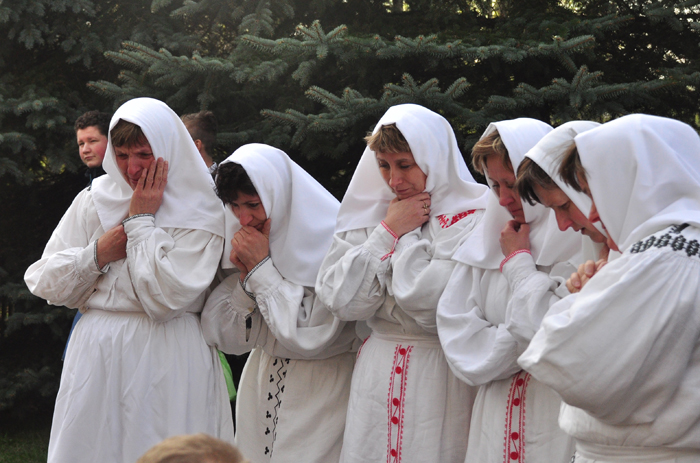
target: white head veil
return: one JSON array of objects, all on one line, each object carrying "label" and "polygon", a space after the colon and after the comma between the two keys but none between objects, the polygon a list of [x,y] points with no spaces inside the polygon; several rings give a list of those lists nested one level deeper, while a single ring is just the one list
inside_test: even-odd
[{"label": "white head veil", "polygon": [[602,222],[606,227],[610,236],[622,251],[641,239],[673,224],[687,223],[700,227],[700,138],[693,128],[684,123],[672,119],[640,114],[623,117],[578,135],[575,140],[582,164],[587,173],[588,184]]},{"label": "white head veil", "polygon": [[[526,222],[530,225],[530,235],[531,253],[537,265],[550,266],[562,261],[567,261],[581,250],[581,238],[571,230],[560,233],[553,212],[540,204],[532,206],[523,200],[522,204]],[[504,257],[502,253],[499,241],[501,231],[512,218],[506,209],[501,206],[495,194],[490,194],[484,217],[476,228],[458,250],[452,258],[458,261],[476,267],[488,269],[497,269]],[[551,126],[538,120],[526,118],[490,123],[481,138],[485,137],[497,130],[508,152],[514,171],[516,171],[526,152],[552,130]]]},{"label": "white head veil", "polygon": [[[417,165],[427,175],[425,191],[431,195],[431,218],[444,214],[456,213],[485,208],[488,189],[474,180],[465,163],[458,146],[452,127],[444,117],[421,106],[413,104],[404,104],[390,107],[376,125],[373,134],[385,125],[395,124],[408,143]],[[338,217],[336,232],[377,226],[385,217],[390,201],[396,197],[380,174],[375,153],[367,147],[363,154],[343,199]]]},{"label": "white head veil", "polygon": [[[575,137],[579,134],[597,127],[602,124],[591,121],[570,121],[556,128],[539,141],[525,156],[533,160],[556,184],[583,214],[587,216],[592,204],[591,200],[585,193],[577,191],[572,187],[564,182],[559,173],[563,155],[573,146]],[[593,224],[601,233],[605,233],[600,223]]]},{"label": "white head veil", "polygon": [[[155,159],[161,157],[169,163],[167,182],[164,192],[162,203],[155,216],[156,226],[163,228],[167,227],[204,230],[216,235],[223,236],[224,232],[223,208],[215,193],[212,179],[188,132],[178,116],[163,102],[149,98],[137,98],[124,103],[113,115],[109,128],[110,132],[121,119],[138,125],[148,140]],[[93,198],[102,227],[106,231],[117,225],[127,216],[133,191],[116,164],[114,147],[110,136],[103,164],[103,168],[107,174],[94,180],[92,184]]]},{"label": "white head veil", "polygon": [[[269,240],[271,258],[275,266],[284,278],[302,286],[314,286],[319,268],[332,242],[336,217],[338,212],[339,203],[327,190],[282,151],[264,144],[249,144],[241,147],[232,153],[222,164],[234,162],[242,166],[256,189],[271,225]],[[229,259],[233,235],[240,229],[240,223],[231,212],[230,208],[226,208],[226,240],[222,262],[223,268],[234,268]]]}]

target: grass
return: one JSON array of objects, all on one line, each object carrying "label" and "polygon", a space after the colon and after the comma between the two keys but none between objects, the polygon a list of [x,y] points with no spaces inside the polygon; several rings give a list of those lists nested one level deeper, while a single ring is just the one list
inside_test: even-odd
[{"label": "grass", "polygon": [[0,463],[45,463],[47,460],[47,454],[50,430],[50,423],[42,423],[31,427],[25,426],[20,426],[14,429],[7,425],[0,427]]}]

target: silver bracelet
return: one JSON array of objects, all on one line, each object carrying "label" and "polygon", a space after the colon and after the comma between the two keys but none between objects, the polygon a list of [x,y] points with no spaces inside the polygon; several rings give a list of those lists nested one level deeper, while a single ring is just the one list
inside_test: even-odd
[{"label": "silver bracelet", "polygon": [[100,267],[99,264],[97,256],[97,249],[98,239],[95,240],[94,245],[94,251],[93,256],[94,262],[99,272],[103,274],[107,272],[103,272]]},{"label": "silver bracelet", "polygon": [[132,216],[128,217],[122,221],[122,225],[131,220],[136,218],[150,216],[148,217],[153,217],[155,220],[155,215],[152,213],[139,213],[141,214],[136,214]]}]

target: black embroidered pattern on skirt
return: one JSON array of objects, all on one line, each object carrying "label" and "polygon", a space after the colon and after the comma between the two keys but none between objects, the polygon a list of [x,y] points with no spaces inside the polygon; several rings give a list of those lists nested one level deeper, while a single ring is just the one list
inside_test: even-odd
[{"label": "black embroidered pattern on skirt", "polygon": [[286,359],[276,358],[272,364],[275,369],[274,373],[269,375],[269,386],[267,398],[269,403],[268,408],[265,413],[265,421],[270,421],[265,431],[265,435],[271,439],[269,445],[265,447],[264,453],[268,458],[272,457],[274,447],[274,443],[276,439],[276,426],[278,422],[278,413],[282,403],[282,398],[285,388],[284,382],[287,372],[287,367],[290,363],[290,359]]}]

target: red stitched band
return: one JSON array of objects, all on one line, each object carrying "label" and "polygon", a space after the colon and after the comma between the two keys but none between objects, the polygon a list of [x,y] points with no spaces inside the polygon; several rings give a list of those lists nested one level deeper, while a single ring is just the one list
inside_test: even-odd
[{"label": "red stitched band", "polygon": [[394,231],[389,228],[387,224],[383,221],[382,220],[381,224],[394,238],[394,242],[391,249],[389,253],[385,255],[381,258],[381,261],[383,261],[390,257],[394,253],[396,245],[399,239],[399,237]]},{"label": "red stitched band", "polygon": [[503,260],[500,265],[500,270],[501,274],[503,272],[503,268],[506,263],[517,254],[526,253],[531,255],[531,251],[527,249],[521,249],[513,252],[504,259]]}]

